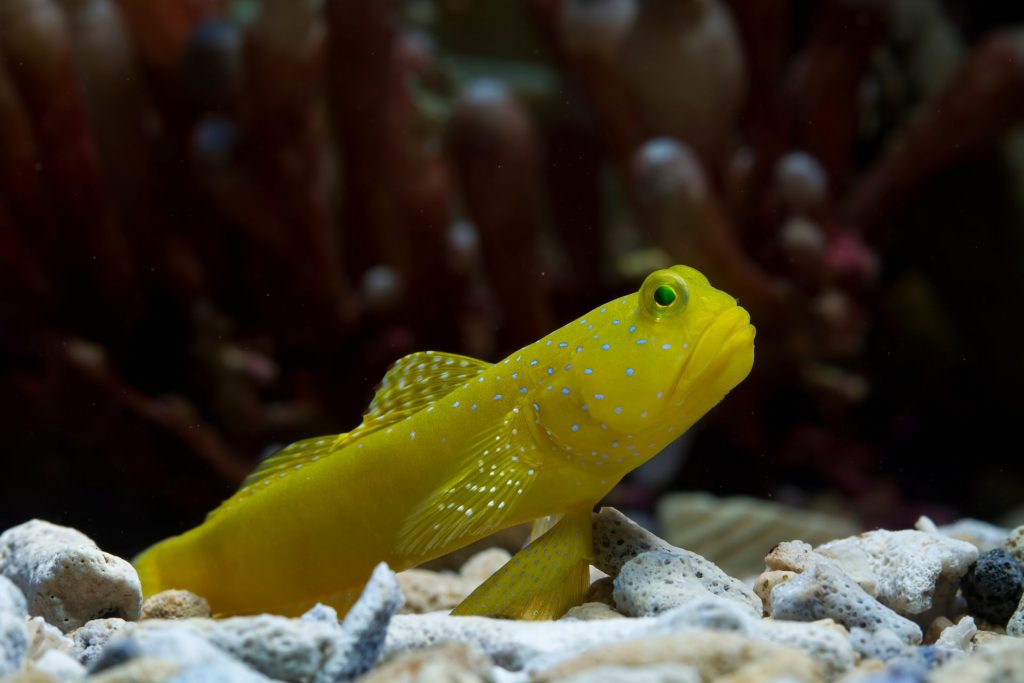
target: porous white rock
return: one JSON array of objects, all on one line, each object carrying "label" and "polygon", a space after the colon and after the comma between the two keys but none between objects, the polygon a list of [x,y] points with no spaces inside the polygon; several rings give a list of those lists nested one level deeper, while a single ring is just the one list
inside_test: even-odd
[{"label": "porous white rock", "polygon": [[872,629],[855,627],[850,630],[849,640],[853,648],[864,657],[884,661],[911,659],[914,653],[913,645],[907,643],[904,637],[887,628],[878,628]]},{"label": "porous white rock", "polygon": [[968,542],[975,546],[982,552],[1001,546],[1010,534],[1010,530],[984,521],[971,518],[964,518],[949,524],[937,526],[927,516],[923,516],[915,523],[915,527],[918,531],[937,533],[952,538]]},{"label": "porous white rock", "polygon": [[750,614],[750,610],[728,599],[709,597],[693,601],[682,607],[667,611],[655,617],[588,621],[520,622],[479,617],[451,617],[443,614],[399,615],[392,619],[383,656],[429,647],[441,642],[461,642],[486,653],[497,665],[511,671],[528,673],[542,671],[589,652],[599,652],[609,644],[693,631],[734,632],[754,640],[802,649],[832,675],[846,671],[853,665],[854,655],[842,629],[828,623],[802,624],[784,624],[763,620]]},{"label": "porous white rock", "polygon": [[853,668],[856,660],[854,649],[849,641],[846,629],[829,619],[815,622],[795,622],[766,620],[758,622],[750,629],[757,638],[796,648],[803,651],[822,665],[828,680],[836,679]]},{"label": "porous white rock", "polygon": [[85,678],[87,672],[86,668],[68,653],[57,650],[48,650],[32,663],[32,669],[46,674],[58,681],[65,682],[77,681]]},{"label": "porous white rock", "polygon": [[446,642],[456,642],[468,645],[486,654],[499,666],[514,671],[520,670],[529,662],[545,656],[559,655],[643,635],[656,629],[659,619],[664,619],[670,612],[655,618],[620,619],[616,620],[531,622],[494,619],[482,617],[453,617],[439,613],[398,615],[391,620],[382,657],[387,658],[400,653],[429,647]]},{"label": "porous white rock", "polygon": [[29,635],[26,623],[26,600],[21,591],[10,581],[0,576],[0,677],[16,672],[21,668],[27,659],[29,647]]},{"label": "porous white rock", "polygon": [[[207,620],[184,620],[209,643],[269,678],[283,680],[313,680],[336,653],[340,634],[339,625],[322,622],[304,621],[266,614],[255,616],[229,618],[217,621]],[[173,629],[171,621],[163,622],[162,626],[147,627],[149,623],[159,624],[159,620],[143,622],[135,631],[135,637],[149,637],[149,634]]]},{"label": "porous white rock", "polygon": [[771,613],[771,592],[774,587],[779,584],[790,580],[796,576],[797,572],[782,570],[769,570],[764,572],[755,579],[753,587],[754,593],[761,599],[765,613]]},{"label": "porous white rock", "polygon": [[973,640],[978,631],[977,627],[973,618],[969,616],[965,616],[956,623],[943,629],[934,645],[939,649],[967,654],[971,652],[973,645]]},{"label": "porous white rock", "polygon": [[806,623],[763,619],[753,616],[743,607],[732,601],[716,597],[694,601],[682,607],[665,614],[660,624],[655,630],[659,632],[676,632],[693,629],[736,632],[755,639],[792,647],[803,651],[821,664],[829,679],[839,676],[852,668],[855,660],[854,651],[848,640],[846,629],[829,619]]},{"label": "porous white rock", "polygon": [[403,597],[395,573],[383,562],[376,567],[360,597],[346,615],[342,623],[337,655],[326,663],[320,674],[322,681],[336,681],[354,678],[370,670],[381,656],[391,620],[402,607]]},{"label": "porous white rock", "polygon": [[[271,679],[247,667],[188,626],[188,620],[151,620],[138,627],[126,629],[108,643],[89,666],[89,682],[106,683],[121,683],[125,681],[166,681],[170,683],[212,683],[223,681],[242,683],[269,683]],[[316,680],[310,677],[287,679],[310,681]]]},{"label": "porous white rock", "polygon": [[772,549],[765,558],[765,564],[768,571],[785,571],[798,573],[812,566],[820,560],[820,556],[815,553],[810,545],[802,541],[796,540],[780,543]]},{"label": "porous white rock", "polygon": [[120,618],[111,618],[92,620],[69,634],[72,644],[72,649],[71,653],[79,662],[88,667],[99,655],[108,642],[114,637],[122,632],[131,630],[132,624]]},{"label": "porous white rock", "polygon": [[682,549],[661,550],[642,553],[624,565],[615,579],[613,596],[618,611],[628,616],[652,616],[702,597],[716,596],[732,600],[749,611],[752,616],[760,616],[763,609],[760,598],[742,582],[726,574],[715,565],[699,555]]},{"label": "porous white rock", "polygon": [[606,645],[598,649],[581,653],[556,665],[532,673],[529,680],[535,683],[560,683],[575,676],[612,666],[647,667],[668,664],[696,669],[702,681],[730,682],[735,683],[757,681],[769,682],[817,683],[824,679],[821,667],[804,653],[794,649],[757,640],[738,633],[726,633],[704,630],[693,630],[686,632],[634,639]]},{"label": "porous white rock", "polygon": [[1006,625],[1006,633],[1011,636],[1020,637],[1024,637],[1024,595],[1023,593],[1013,614]]},{"label": "porous white rock", "polygon": [[771,592],[772,618],[799,621],[812,621],[829,618],[851,630],[858,628],[870,632],[888,630],[897,635],[902,642],[913,645],[919,644],[923,636],[918,625],[887,608],[867,593],[834,563],[824,560],[806,569],[787,582],[776,585]]},{"label": "porous white rock", "polygon": [[75,646],[72,640],[55,627],[47,623],[40,617],[30,617],[26,623],[29,640],[29,651],[28,656],[31,661],[37,659],[48,651],[55,650],[71,655]]},{"label": "porous white rock", "polygon": [[591,563],[600,570],[612,577],[616,576],[625,564],[642,553],[659,550],[672,551],[680,550],[638,525],[615,508],[605,507],[593,514],[593,539],[594,557]]},{"label": "porous white rock", "polygon": [[220,671],[229,666],[224,659],[237,660],[267,679],[324,683],[353,679],[369,670],[377,661],[391,617],[401,605],[401,594],[394,574],[382,563],[374,572],[363,593],[340,625],[332,608],[319,604],[298,620],[266,614],[217,620],[198,618],[164,620],[152,619],[134,623],[117,622],[113,620],[93,621],[72,634],[80,658],[93,671],[103,671],[139,659],[164,662],[196,679],[204,671]]},{"label": "porous white rock", "polygon": [[1024,526],[1019,526],[1008,532],[1008,534],[1002,542],[1002,546],[1018,564],[1024,565]]},{"label": "porous white rock", "polygon": [[943,609],[956,592],[960,579],[977,559],[979,550],[974,545],[938,534],[912,530],[889,531],[877,530],[827,543],[816,548],[815,552],[835,561],[845,573],[859,583],[864,590],[883,604],[904,616],[917,616],[936,608]]},{"label": "porous white rock", "polygon": [[928,679],[929,683],[1006,683],[1024,680],[1024,639],[1002,637],[993,639],[990,644],[979,646],[972,656],[958,659],[939,668],[930,674]]},{"label": "porous white rock", "polygon": [[42,617],[49,623],[67,633],[92,619],[110,617],[137,620],[140,614],[142,599],[139,577],[129,562],[100,550],[90,538],[78,531],[39,520],[33,520],[9,529],[0,535],[0,574],[7,577],[25,594],[30,614]]}]

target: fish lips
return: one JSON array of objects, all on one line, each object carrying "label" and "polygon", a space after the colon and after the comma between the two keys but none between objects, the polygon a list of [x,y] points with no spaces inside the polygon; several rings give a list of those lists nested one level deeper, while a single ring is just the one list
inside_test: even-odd
[{"label": "fish lips", "polygon": [[700,336],[680,369],[673,386],[673,395],[682,397],[685,401],[689,396],[691,388],[697,388],[702,393],[717,394],[715,401],[719,399],[746,377],[752,367],[754,341],[756,329],[750,322],[749,312],[737,305],[719,314]]}]

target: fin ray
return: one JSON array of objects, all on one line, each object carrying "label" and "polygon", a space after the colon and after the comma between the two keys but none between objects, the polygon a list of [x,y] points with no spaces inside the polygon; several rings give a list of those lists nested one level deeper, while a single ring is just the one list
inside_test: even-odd
[{"label": "fin ray", "polygon": [[408,354],[393,364],[383,378],[359,426],[347,433],[309,438],[290,444],[262,462],[246,478],[237,492],[206,516],[211,519],[228,506],[261,490],[277,478],[287,477],[291,472],[330,456],[372,433],[409,417],[490,367],[488,363],[465,356],[432,351]]},{"label": "fin ray", "polygon": [[473,539],[485,536],[504,527],[518,500],[528,497],[528,492],[540,475],[543,465],[539,453],[529,437],[524,421],[524,412],[515,406],[497,426],[483,432],[474,447],[465,455],[465,463],[452,477],[418,505],[400,531],[396,550],[399,554],[410,557],[432,556],[445,549],[454,539]]}]

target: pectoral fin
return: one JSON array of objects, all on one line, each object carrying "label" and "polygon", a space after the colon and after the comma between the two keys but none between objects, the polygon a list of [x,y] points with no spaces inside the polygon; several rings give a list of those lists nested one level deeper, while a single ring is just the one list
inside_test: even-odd
[{"label": "pectoral fin", "polygon": [[457,616],[480,616],[532,620],[554,619],[563,615],[569,608],[581,603],[589,586],[589,565],[592,558],[591,513],[589,509],[569,513],[538,539],[530,543],[480,586],[451,613]]}]

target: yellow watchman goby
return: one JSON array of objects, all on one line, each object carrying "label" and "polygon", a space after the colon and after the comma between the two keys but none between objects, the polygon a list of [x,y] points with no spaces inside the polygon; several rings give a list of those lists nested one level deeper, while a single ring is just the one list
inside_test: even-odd
[{"label": "yellow watchman goby", "polygon": [[418,352],[398,360],[385,376],[361,424],[351,432],[299,441],[262,463],[237,492],[194,529],[154,545],[135,560],[146,596],[170,588],[188,589],[207,598],[216,615],[266,611],[294,615],[321,601],[345,611],[379,562],[386,561],[395,571],[409,568],[515,524],[536,520],[534,540],[462,603],[453,613],[536,619],[555,618],[581,600],[587,588],[591,541],[590,510],[621,478],[677,438],[747,376],[752,366],[754,331],[747,312],[693,268],[676,266],[651,273],[638,291],[610,302],[494,364],[441,352]]}]

